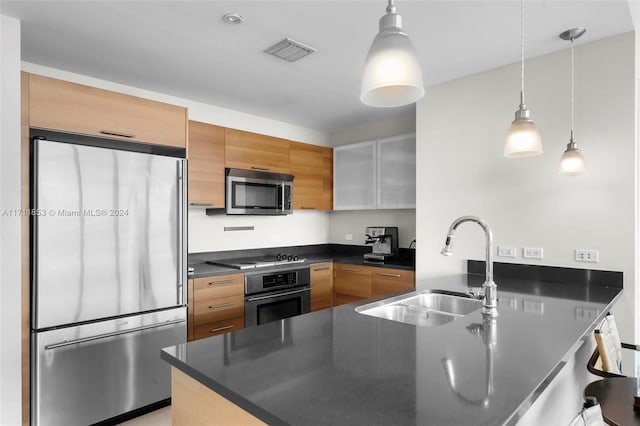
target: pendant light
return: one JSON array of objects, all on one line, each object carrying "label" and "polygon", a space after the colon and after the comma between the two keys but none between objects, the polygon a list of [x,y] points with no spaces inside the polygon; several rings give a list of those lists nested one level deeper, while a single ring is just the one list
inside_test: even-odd
[{"label": "pendant light", "polygon": [[402,31],[402,20],[400,15],[396,14],[396,9],[393,0],[389,0],[385,15],[379,20],[379,33],[375,36],[366,58],[361,84],[361,101],[367,105],[377,107],[396,107],[413,103],[422,98],[425,92],[423,86],[422,71],[413,44],[406,33]]},{"label": "pendant light", "polygon": [[558,36],[564,40],[570,40],[571,44],[571,125],[570,140],[565,151],[562,156],[560,162],[559,174],[569,176],[579,175],[585,173],[586,169],[586,162],[583,156],[574,140],[574,46],[573,41],[585,33],[587,29],[581,28],[574,28],[563,32]]},{"label": "pendant light", "polygon": [[515,118],[508,130],[505,143],[504,152],[504,157],[528,157],[542,154],[542,138],[539,129],[530,116],[531,115],[524,102],[524,36],[524,0],[521,0],[521,79],[520,102],[518,109],[515,113]]}]

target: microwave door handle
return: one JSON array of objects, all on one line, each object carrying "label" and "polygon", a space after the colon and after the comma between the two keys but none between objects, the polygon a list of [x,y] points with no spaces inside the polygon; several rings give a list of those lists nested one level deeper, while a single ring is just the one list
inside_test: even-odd
[{"label": "microwave door handle", "polygon": [[283,182],[279,185],[281,185],[281,209],[280,209],[283,213],[285,210],[285,183]]}]

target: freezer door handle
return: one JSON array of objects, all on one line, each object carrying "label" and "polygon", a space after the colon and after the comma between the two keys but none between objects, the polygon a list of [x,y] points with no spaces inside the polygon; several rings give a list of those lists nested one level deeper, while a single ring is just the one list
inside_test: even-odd
[{"label": "freezer door handle", "polygon": [[186,224],[186,211],[187,207],[186,196],[185,161],[181,159],[178,163],[177,184],[178,192],[178,236],[178,251],[177,255],[178,263],[178,277],[177,299],[178,305],[184,305],[184,300],[186,275],[187,253],[185,240],[187,235]]},{"label": "freezer door handle", "polygon": [[45,350],[50,350],[71,345],[107,338],[129,333],[135,332],[171,325],[182,323],[186,321],[185,319],[181,319],[177,320],[170,320],[162,323],[158,323],[150,325],[142,326],[124,330],[96,335],[88,337],[82,338],[50,344],[44,347]]}]

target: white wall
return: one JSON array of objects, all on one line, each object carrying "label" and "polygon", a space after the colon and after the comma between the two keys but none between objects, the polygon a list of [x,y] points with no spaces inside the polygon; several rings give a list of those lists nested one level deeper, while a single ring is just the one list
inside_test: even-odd
[{"label": "white wall", "polygon": [[[635,209],[634,62],[634,34],[626,34],[575,47],[575,138],[587,160],[588,172],[582,176],[568,177],[558,176],[558,162],[569,140],[570,120],[570,50],[566,50],[526,61],[526,102],[543,134],[544,155],[522,159],[504,158],[502,154],[504,137],[518,103],[519,81],[519,63],[431,87],[417,106],[418,222],[417,278],[464,271],[464,258],[484,259],[484,240],[480,228],[471,224],[464,224],[455,235],[453,257],[445,258],[439,254],[448,226],[459,215],[474,214],[484,218],[492,228],[496,245],[519,247],[518,259],[495,258],[500,261],[623,271],[625,295],[615,308],[624,340],[635,340],[634,302],[636,293],[634,261]],[[577,263],[574,259],[575,248],[599,249],[600,262],[596,264]],[[522,259],[521,247],[543,247],[544,260]]]},{"label": "white wall", "polygon": [[17,425],[21,423],[21,281],[20,269],[21,261],[20,216],[6,213],[15,209],[20,209],[20,141],[20,21],[0,14],[0,208],[2,212],[0,216],[0,425]]}]

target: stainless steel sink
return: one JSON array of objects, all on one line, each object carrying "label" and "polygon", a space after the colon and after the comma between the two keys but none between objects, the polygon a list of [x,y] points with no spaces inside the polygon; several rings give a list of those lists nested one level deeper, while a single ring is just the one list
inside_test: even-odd
[{"label": "stainless steel sink", "polygon": [[464,294],[435,290],[426,290],[421,292],[398,296],[361,306],[356,308],[357,313],[418,326],[434,326],[446,324],[458,318],[478,310],[482,307],[482,301],[470,297]]}]

